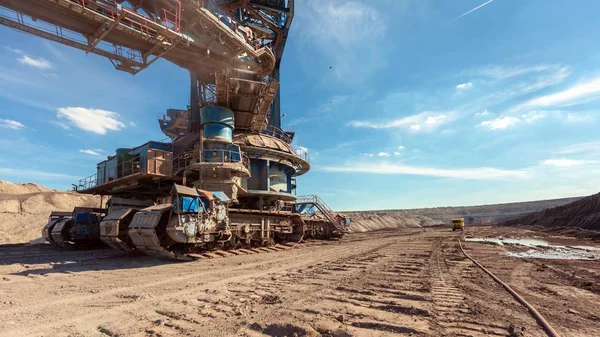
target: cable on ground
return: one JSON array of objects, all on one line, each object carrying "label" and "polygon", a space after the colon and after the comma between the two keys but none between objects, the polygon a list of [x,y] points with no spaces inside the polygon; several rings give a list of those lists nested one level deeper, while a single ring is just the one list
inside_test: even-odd
[{"label": "cable on ground", "polygon": [[549,336],[554,337],[561,337],[556,331],[540,313],[530,304],[524,299],[515,291],[477,261],[465,252],[462,246],[460,238],[458,241],[461,250],[465,256],[478,266],[498,283],[506,289],[518,302],[527,307],[530,312],[542,326]]}]

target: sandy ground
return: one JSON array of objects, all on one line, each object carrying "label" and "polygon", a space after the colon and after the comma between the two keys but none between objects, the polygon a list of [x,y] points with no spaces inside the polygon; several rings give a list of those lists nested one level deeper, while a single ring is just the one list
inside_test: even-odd
[{"label": "sandy ground", "polygon": [[[544,332],[527,311],[460,252],[456,241],[462,234],[439,229],[408,229],[351,234],[337,242],[308,242],[291,249],[181,263],[164,262],[145,257],[131,257],[112,250],[60,251],[46,245],[29,247],[17,245],[0,246],[0,336],[347,336],[545,336]],[[505,254],[511,247],[469,242],[465,246],[469,253],[510,284],[537,308],[563,336],[600,336],[600,318],[598,313],[600,269],[597,261],[574,261],[518,259]],[[467,228],[467,236],[506,234],[505,229]],[[510,228],[511,233],[531,234],[524,230]]]}]

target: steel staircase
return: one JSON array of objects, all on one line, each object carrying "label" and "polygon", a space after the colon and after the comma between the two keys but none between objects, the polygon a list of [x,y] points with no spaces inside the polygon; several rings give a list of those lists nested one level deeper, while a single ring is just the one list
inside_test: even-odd
[{"label": "steel staircase", "polygon": [[316,195],[306,195],[298,197],[295,203],[296,210],[300,212],[304,210],[308,207],[314,206],[325,216],[327,220],[335,226],[337,230],[344,231],[345,229],[345,223],[343,219],[339,217],[336,213],[331,210],[323,200]]}]

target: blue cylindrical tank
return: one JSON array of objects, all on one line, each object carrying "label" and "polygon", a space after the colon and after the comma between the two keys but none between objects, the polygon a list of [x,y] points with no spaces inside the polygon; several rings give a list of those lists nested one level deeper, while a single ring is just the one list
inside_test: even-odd
[{"label": "blue cylindrical tank", "polygon": [[227,108],[219,106],[206,106],[201,109],[201,117],[204,141],[212,142],[212,141],[232,143],[234,124],[234,112]]},{"label": "blue cylindrical tank", "polygon": [[116,149],[116,151],[117,156],[118,155],[122,155],[132,150],[129,148],[120,148]]}]

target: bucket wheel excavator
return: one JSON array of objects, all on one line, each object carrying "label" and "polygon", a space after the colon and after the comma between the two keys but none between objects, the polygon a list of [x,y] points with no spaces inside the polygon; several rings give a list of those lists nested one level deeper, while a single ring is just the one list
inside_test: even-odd
[{"label": "bucket wheel excavator", "polygon": [[[289,242],[300,242],[304,237],[335,238],[343,235],[349,220],[334,213],[318,198],[296,200],[296,178],[310,170],[309,154],[302,148],[293,146],[294,132],[281,130],[279,80],[279,69],[294,12],[294,0],[0,0],[0,24],[108,58],[115,68],[135,75],[162,58],[189,71],[191,100],[187,109],[168,109],[158,122],[161,129],[169,138],[168,142],[151,142],[132,148],[121,148],[106,160],[98,163],[96,174],[79,181],[75,189],[80,193],[111,196],[105,208],[95,209],[77,208],[71,212],[53,212],[42,231],[45,238],[57,246],[75,248],[99,242],[129,253],[142,253],[163,258],[182,260],[193,259],[199,252],[224,249],[245,249]],[[322,216],[317,217],[305,209],[317,209]]]}]

